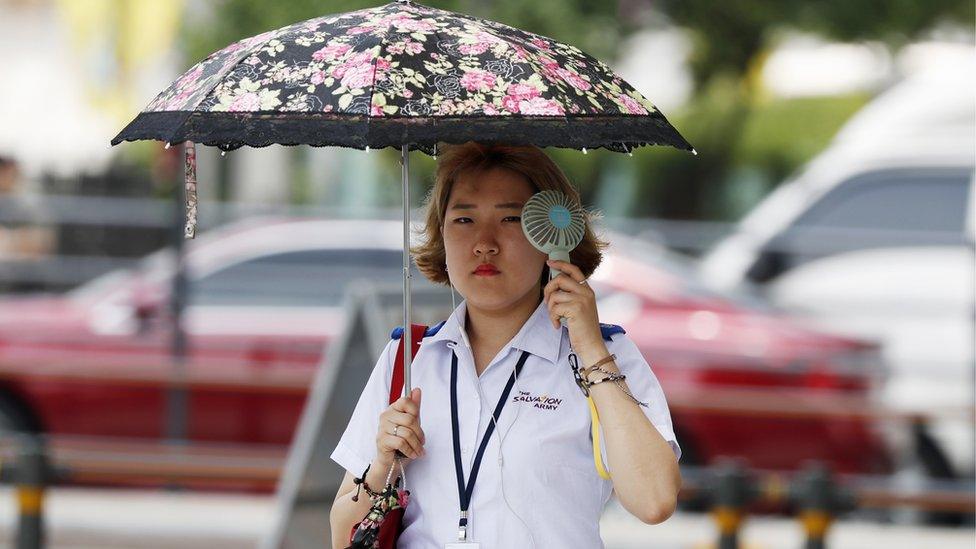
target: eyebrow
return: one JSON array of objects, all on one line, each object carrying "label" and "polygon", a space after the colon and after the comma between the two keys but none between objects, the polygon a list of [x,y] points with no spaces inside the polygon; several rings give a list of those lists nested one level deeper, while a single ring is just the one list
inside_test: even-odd
[{"label": "eyebrow", "polygon": [[[525,203],[517,202],[507,202],[505,203],[500,203],[495,205],[495,209],[517,209],[521,210]],[[458,203],[449,208],[452,210],[475,209],[476,207],[475,205],[466,203]]]}]

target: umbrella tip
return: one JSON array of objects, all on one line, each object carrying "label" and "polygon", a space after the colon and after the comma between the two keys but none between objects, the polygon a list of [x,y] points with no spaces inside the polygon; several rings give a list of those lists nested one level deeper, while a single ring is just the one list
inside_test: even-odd
[{"label": "umbrella tip", "polygon": [[167,142],[164,147],[164,149],[169,149],[171,145],[169,142]]},{"label": "umbrella tip", "polygon": [[697,151],[693,148],[692,147],[691,152],[692,154],[696,156],[698,155]]}]

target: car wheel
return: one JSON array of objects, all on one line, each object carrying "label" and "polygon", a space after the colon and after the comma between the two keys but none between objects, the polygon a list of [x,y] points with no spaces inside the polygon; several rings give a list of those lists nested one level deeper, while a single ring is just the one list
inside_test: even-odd
[{"label": "car wheel", "polygon": [[10,396],[5,394],[0,394],[0,434],[15,432],[37,432],[39,429],[36,421],[25,406]]},{"label": "car wheel", "polygon": [[[898,488],[915,491],[922,490],[932,481],[953,480],[957,478],[950,463],[936,441],[930,436],[923,423],[917,423],[912,426],[911,432],[914,456],[910,462],[898,468],[892,477],[893,483]],[[915,508],[895,508],[892,513],[892,519],[897,523],[954,526],[963,525],[967,517],[958,513],[927,511]]]}]

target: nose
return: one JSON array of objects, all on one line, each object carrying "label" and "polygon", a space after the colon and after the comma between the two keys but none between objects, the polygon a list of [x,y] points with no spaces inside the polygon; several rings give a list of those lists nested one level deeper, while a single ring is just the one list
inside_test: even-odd
[{"label": "nose", "polygon": [[487,227],[479,232],[474,249],[475,255],[479,257],[489,254],[498,255],[498,244],[492,227]]}]

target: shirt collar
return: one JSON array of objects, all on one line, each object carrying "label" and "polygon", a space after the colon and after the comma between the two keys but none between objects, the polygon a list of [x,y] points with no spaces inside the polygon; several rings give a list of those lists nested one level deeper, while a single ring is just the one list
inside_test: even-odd
[{"label": "shirt collar", "polygon": [[[556,364],[559,357],[563,328],[557,329],[553,327],[548,314],[548,309],[543,301],[536,309],[508,344],[508,348],[514,348],[528,352]],[[437,333],[425,339],[424,343],[428,344],[443,340],[452,342],[456,344],[463,343],[467,333],[462,336],[466,314],[466,300],[462,300]]]}]

